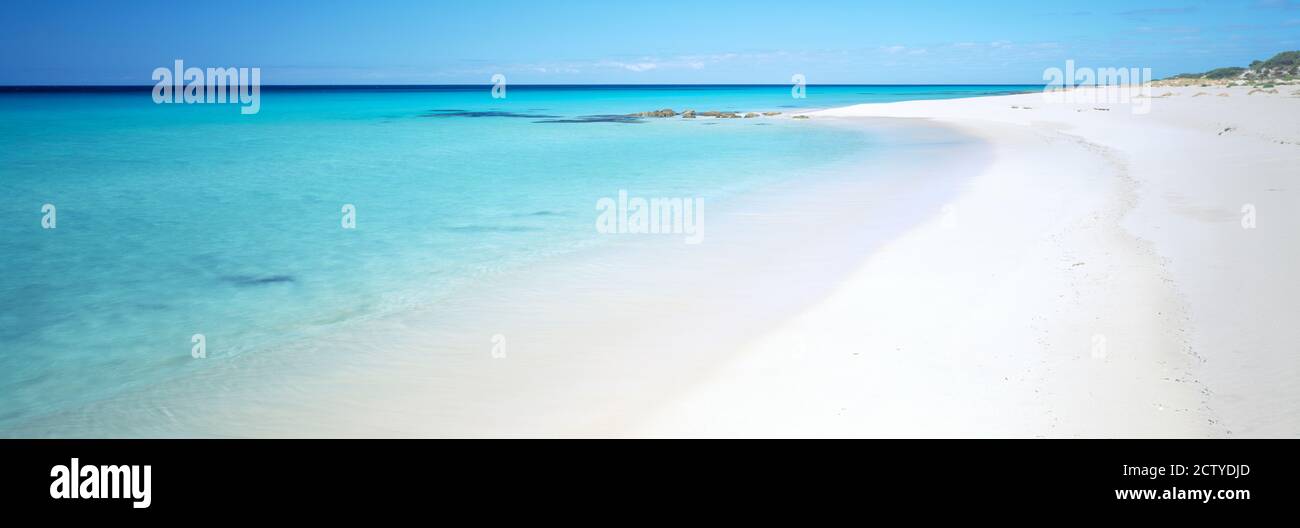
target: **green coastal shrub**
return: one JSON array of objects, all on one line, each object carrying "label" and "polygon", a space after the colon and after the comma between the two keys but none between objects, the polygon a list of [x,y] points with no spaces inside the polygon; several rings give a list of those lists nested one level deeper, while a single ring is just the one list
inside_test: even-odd
[{"label": "green coastal shrub", "polygon": [[1222,79],[1226,79],[1238,77],[1247,71],[1246,68],[1238,67],[1225,67],[1212,70],[1204,74],[1204,78],[1217,80]]},{"label": "green coastal shrub", "polygon": [[1300,51],[1284,51],[1266,60],[1256,60],[1251,62],[1248,68],[1238,67],[1227,67],[1219,68],[1203,73],[1185,73],[1172,76],[1167,80],[1231,80],[1245,77],[1253,80],[1252,84],[1256,84],[1261,81],[1275,81],[1280,80],[1293,81],[1300,77]]},{"label": "green coastal shrub", "polygon": [[[1300,66],[1300,51],[1286,51],[1278,54],[1260,64],[1260,68],[1271,69],[1293,69]],[[1260,69],[1254,68],[1252,63],[1252,69]]]}]

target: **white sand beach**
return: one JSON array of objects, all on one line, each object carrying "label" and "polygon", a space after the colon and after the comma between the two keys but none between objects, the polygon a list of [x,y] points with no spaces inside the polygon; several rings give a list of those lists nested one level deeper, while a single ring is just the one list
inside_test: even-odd
[{"label": "white sand beach", "polygon": [[[100,436],[391,437],[1292,437],[1300,435],[1300,279],[1300,203],[1300,97],[1225,89],[1170,88],[1142,115],[1123,105],[1050,103],[1038,94],[853,106],[816,112],[800,126],[866,127],[901,137],[907,155],[853,159],[843,173],[810,187],[796,181],[708,213],[707,243],[692,247],[674,239],[630,240],[476,285],[440,310],[388,317],[329,331],[288,349],[215,365],[177,383],[137,390],[100,403],[27,421],[11,433],[32,436]],[[1243,228],[1243,210],[1254,212],[1254,229]]]},{"label": "white sand beach", "polygon": [[[960,195],[928,221],[874,254],[831,296],[746,348],[735,360],[634,430],[639,435],[938,437],[1294,437],[1300,433],[1300,282],[1294,274],[1300,266],[1300,99],[1285,88],[1280,94],[1249,93],[1249,88],[1157,88],[1147,115],[1118,104],[1046,102],[1043,94],[854,106],[812,113],[813,120],[849,120],[866,117],[927,119],[982,137],[995,147],[995,159]],[[1243,228],[1243,216],[1254,210],[1254,229]]]}]

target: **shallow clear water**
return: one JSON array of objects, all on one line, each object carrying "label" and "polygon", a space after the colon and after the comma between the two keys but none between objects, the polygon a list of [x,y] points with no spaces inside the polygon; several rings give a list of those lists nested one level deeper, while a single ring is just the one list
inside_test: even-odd
[{"label": "shallow clear water", "polygon": [[[322,329],[438,303],[449,292],[546,259],[608,242],[594,230],[595,202],[623,190],[644,197],[700,197],[712,204],[775,182],[786,182],[884,143],[870,133],[783,119],[567,123],[587,116],[631,113],[668,107],[680,110],[783,111],[882,101],[957,97],[1031,89],[1027,87],[809,87],[807,99],[791,99],[789,87],[510,87],[506,99],[492,99],[487,88],[264,90],[259,115],[242,116],[235,105],[154,105],[147,91],[0,92],[0,392],[0,425],[71,408],[205,367],[191,359],[191,335],[204,334],[210,358],[273,353],[279,345]],[[43,204],[57,207],[57,228],[42,229]],[[356,230],[341,227],[344,204],[356,206]]]}]

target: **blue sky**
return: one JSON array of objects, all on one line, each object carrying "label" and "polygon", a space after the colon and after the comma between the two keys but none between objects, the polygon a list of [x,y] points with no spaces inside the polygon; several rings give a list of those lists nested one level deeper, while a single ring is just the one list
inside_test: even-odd
[{"label": "blue sky", "polygon": [[741,1],[431,0],[313,1],[175,0],[8,0],[0,25],[0,84],[152,84],[151,71],[179,59],[198,67],[261,67],[264,84],[488,83],[493,73],[503,73],[513,83],[788,83],[793,74],[804,74],[810,83],[1038,83],[1046,67],[1063,67],[1066,59],[1092,67],[1152,67],[1157,76],[1248,63],[1284,50],[1300,49],[1300,0],[1092,0],[1087,2],[939,0],[931,1],[751,0]]}]

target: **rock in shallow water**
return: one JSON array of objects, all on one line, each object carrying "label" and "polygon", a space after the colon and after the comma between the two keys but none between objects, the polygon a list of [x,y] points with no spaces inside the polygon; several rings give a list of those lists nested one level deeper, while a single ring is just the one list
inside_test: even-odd
[{"label": "rock in shallow water", "polygon": [[661,109],[663,110],[644,112],[634,114],[630,115],[636,117],[655,118],[665,118],[674,117],[678,115],[674,110],[670,109]]}]

